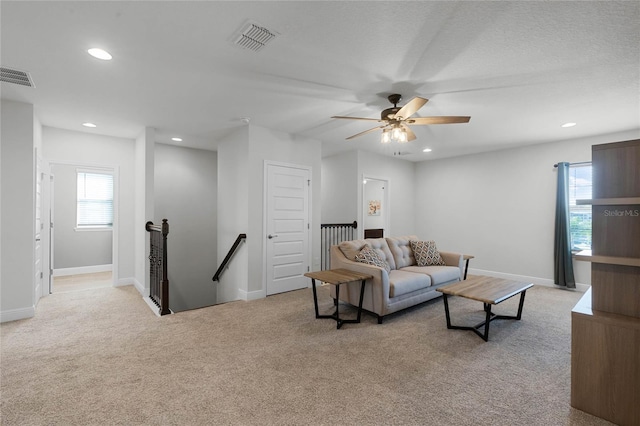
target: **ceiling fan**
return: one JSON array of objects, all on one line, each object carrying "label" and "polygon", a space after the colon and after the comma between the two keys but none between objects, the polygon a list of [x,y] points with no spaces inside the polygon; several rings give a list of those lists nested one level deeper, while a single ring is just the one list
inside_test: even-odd
[{"label": "ceiling fan", "polygon": [[416,139],[415,133],[410,129],[409,125],[453,124],[454,123],[466,123],[470,121],[470,116],[444,116],[420,117],[410,118],[414,114],[428,102],[428,99],[417,97],[412,98],[406,105],[399,107],[397,105],[403,97],[399,94],[390,94],[387,99],[395,106],[386,109],[381,112],[381,119],[343,116],[332,116],[331,118],[356,120],[375,121],[384,124],[351,136],[346,138],[348,140],[382,129],[382,143],[388,143],[394,141],[401,142],[408,142]]}]

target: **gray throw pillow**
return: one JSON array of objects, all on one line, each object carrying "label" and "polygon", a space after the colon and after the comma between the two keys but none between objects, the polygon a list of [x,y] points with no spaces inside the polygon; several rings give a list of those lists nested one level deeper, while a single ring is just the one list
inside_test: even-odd
[{"label": "gray throw pillow", "polygon": [[376,266],[380,267],[384,269],[389,273],[391,269],[389,264],[379,256],[377,252],[369,246],[364,246],[360,251],[355,257],[355,261],[358,262]]},{"label": "gray throw pillow", "polygon": [[439,252],[437,249],[435,241],[417,241],[411,240],[410,244],[413,251],[414,257],[418,266],[446,265]]}]

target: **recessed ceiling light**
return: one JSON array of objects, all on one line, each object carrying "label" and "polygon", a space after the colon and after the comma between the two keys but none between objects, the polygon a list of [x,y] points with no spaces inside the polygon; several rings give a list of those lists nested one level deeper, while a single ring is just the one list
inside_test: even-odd
[{"label": "recessed ceiling light", "polygon": [[170,139],[173,141],[178,142],[182,142],[183,140],[182,138],[174,137]]},{"label": "recessed ceiling light", "polygon": [[92,48],[88,50],[89,54],[94,57],[103,60],[110,60],[112,59],[112,55],[106,51],[98,48]]},{"label": "recessed ceiling light", "polygon": [[424,150],[423,148],[423,152],[427,153],[432,151],[433,150],[429,148],[425,148]]},{"label": "recessed ceiling light", "polygon": [[573,122],[569,122],[562,124],[562,126],[560,127],[567,128],[571,127],[576,126],[577,123]]},{"label": "recessed ceiling light", "polygon": [[95,128],[97,127],[94,123],[86,122],[82,124],[83,126],[91,128]]}]

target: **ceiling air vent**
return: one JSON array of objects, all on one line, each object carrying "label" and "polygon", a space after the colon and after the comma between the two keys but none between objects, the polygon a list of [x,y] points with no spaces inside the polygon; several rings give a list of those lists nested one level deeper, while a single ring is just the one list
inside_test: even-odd
[{"label": "ceiling air vent", "polygon": [[16,84],[29,87],[35,87],[32,79],[29,73],[22,71],[14,69],[4,67],[0,67],[0,81],[10,83]]},{"label": "ceiling air vent", "polygon": [[269,42],[275,37],[277,33],[269,30],[255,23],[249,22],[243,26],[237,34],[239,34],[234,39],[234,44],[235,44],[241,47],[255,51],[259,51]]}]

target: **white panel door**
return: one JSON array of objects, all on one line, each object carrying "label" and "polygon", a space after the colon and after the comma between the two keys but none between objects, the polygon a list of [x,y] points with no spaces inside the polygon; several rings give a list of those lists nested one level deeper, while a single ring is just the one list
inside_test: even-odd
[{"label": "white panel door", "polygon": [[303,274],[309,271],[309,203],[310,173],[308,169],[291,167],[271,164],[267,164],[266,201],[266,263],[267,267],[266,280],[266,294],[270,295],[307,287],[309,281]]}]

